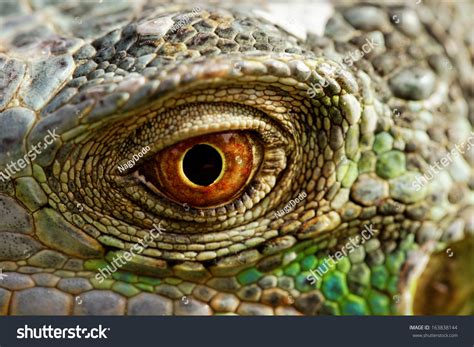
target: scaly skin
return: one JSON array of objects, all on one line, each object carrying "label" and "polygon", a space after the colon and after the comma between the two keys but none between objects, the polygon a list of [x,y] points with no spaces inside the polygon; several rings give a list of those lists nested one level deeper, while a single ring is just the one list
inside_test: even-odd
[{"label": "scaly skin", "polygon": [[[296,37],[252,12],[232,6],[194,8],[149,1],[72,5],[70,1],[60,6],[39,8],[34,1],[20,5],[1,3],[0,38],[1,93],[0,104],[0,168],[3,173],[13,161],[23,169],[0,181],[0,269],[0,314],[145,314],[162,315],[217,314],[264,315],[472,313],[473,287],[473,149],[467,150],[419,190],[413,189],[417,178],[452,148],[466,141],[472,131],[472,46],[467,33],[469,9],[448,4],[384,6],[337,5],[323,36]],[[199,209],[173,202],[147,188],[133,172],[141,165],[122,174],[116,167],[146,146],[150,147],[141,164],[166,147],[191,137],[232,129],[258,132],[264,146],[264,165],[240,197],[218,209]],[[154,223],[165,229],[139,254],[102,282],[99,273],[148,235]],[[328,256],[333,256],[370,225],[375,234],[341,258],[313,286],[311,276]],[[44,142],[49,129],[61,137],[33,154],[34,146]],[[289,213],[276,213],[304,192],[306,196]],[[363,57],[347,58],[364,47]],[[319,83],[325,87],[314,93],[310,87]]]}]

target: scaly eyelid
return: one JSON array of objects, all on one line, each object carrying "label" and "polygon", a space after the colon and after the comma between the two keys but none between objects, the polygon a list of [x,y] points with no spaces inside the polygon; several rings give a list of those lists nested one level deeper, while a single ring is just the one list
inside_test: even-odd
[{"label": "scaly eyelid", "polygon": [[[272,139],[268,146],[279,146],[287,143],[284,131],[267,115],[261,111],[249,106],[229,103],[209,103],[201,104],[194,104],[181,106],[173,109],[163,111],[160,115],[152,119],[133,131],[123,142],[123,147],[130,147],[118,152],[114,161],[115,166],[111,173],[120,176],[128,176],[158,153],[165,148],[170,147],[188,138],[226,131],[236,130],[247,131],[254,131],[259,134],[265,144],[267,138]],[[135,154],[141,151],[144,146],[148,146],[152,149],[144,155],[132,168],[119,169],[120,164],[127,161]],[[163,130],[163,125],[159,125],[166,119],[176,119],[175,123],[179,123],[178,119],[183,119],[184,125],[178,125],[173,128],[174,131],[166,131],[166,125],[163,136],[157,134]],[[149,134],[147,137],[142,134]],[[188,117],[183,117],[184,113]]]}]

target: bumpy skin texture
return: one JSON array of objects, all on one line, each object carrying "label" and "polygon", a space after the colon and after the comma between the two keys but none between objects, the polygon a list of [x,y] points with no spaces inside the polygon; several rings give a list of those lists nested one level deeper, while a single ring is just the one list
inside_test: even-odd
[{"label": "bumpy skin texture", "polygon": [[[474,181],[472,147],[419,190],[412,188],[416,178],[454,146],[467,140],[472,132],[472,39],[465,30],[470,10],[446,3],[426,5],[361,5],[350,3],[336,5],[324,36],[295,37],[277,25],[230,4],[219,6],[168,5],[151,1],[65,4],[49,6],[32,1],[23,3],[1,3],[0,36],[1,95],[0,102],[0,168],[3,172],[9,163],[23,157],[29,162],[9,179],[0,180],[0,269],[0,314],[126,314],[179,315],[238,314],[242,315],[472,313],[472,253]],[[143,162],[164,148],[189,137],[232,129],[259,133],[265,148],[264,166],[240,197],[217,209],[198,209],[172,202],[147,188],[132,171],[119,173],[116,167],[146,146],[151,147]],[[165,229],[146,249],[102,282],[96,274],[148,234],[154,223]],[[313,286],[309,277],[329,255],[333,255],[370,224],[376,233],[326,272]],[[32,157],[28,152],[44,138],[53,129],[61,137]],[[276,213],[304,192],[307,196],[286,214]],[[348,57],[368,42],[375,42],[372,49],[355,59]],[[323,86],[315,95],[308,91],[319,82]]]}]

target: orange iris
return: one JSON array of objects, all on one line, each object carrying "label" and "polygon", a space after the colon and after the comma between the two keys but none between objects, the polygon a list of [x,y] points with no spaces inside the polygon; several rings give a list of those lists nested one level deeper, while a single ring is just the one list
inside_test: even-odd
[{"label": "orange iris", "polygon": [[249,134],[235,131],[226,132],[195,137],[178,143],[161,151],[140,170],[147,180],[155,185],[166,195],[177,202],[195,207],[213,207],[225,204],[242,192],[251,177],[255,167],[254,163],[255,157],[255,142]]}]

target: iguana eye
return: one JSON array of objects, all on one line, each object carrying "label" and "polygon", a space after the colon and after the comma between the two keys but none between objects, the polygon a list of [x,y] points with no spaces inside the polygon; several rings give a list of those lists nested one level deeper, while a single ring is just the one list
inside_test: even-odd
[{"label": "iguana eye", "polygon": [[157,190],[176,202],[199,208],[214,207],[225,204],[240,194],[259,168],[261,161],[262,146],[256,135],[246,132],[231,131],[194,137],[180,142],[164,149],[157,154],[139,169],[139,175],[144,177],[148,186]]},{"label": "iguana eye", "polygon": [[[157,217],[167,227],[181,233],[203,233],[223,230],[231,224],[236,226],[269,212],[282,198],[294,173],[286,169],[294,163],[295,150],[297,138],[290,135],[291,123],[283,121],[283,116],[271,110],[265,112],[255,107],[226,102],[200,103],[190,102],[179,106],[160,108],[159,112],[147,109],[148,118],[137,116],[140,121],[129,119],[125,122],[118,122],[109,128],[130,129],[121,137],[115,137],[107,144],[110,175],[107,182],[116,190],[119,196],[136,205],[138,213],[120,217],[125,221],[147,228]],[[284,115],[289,117],[289,113],[279,109]],[[275,199],[269,200],[275,194]],[[197,229],[196,222],[200,223]]]}]

